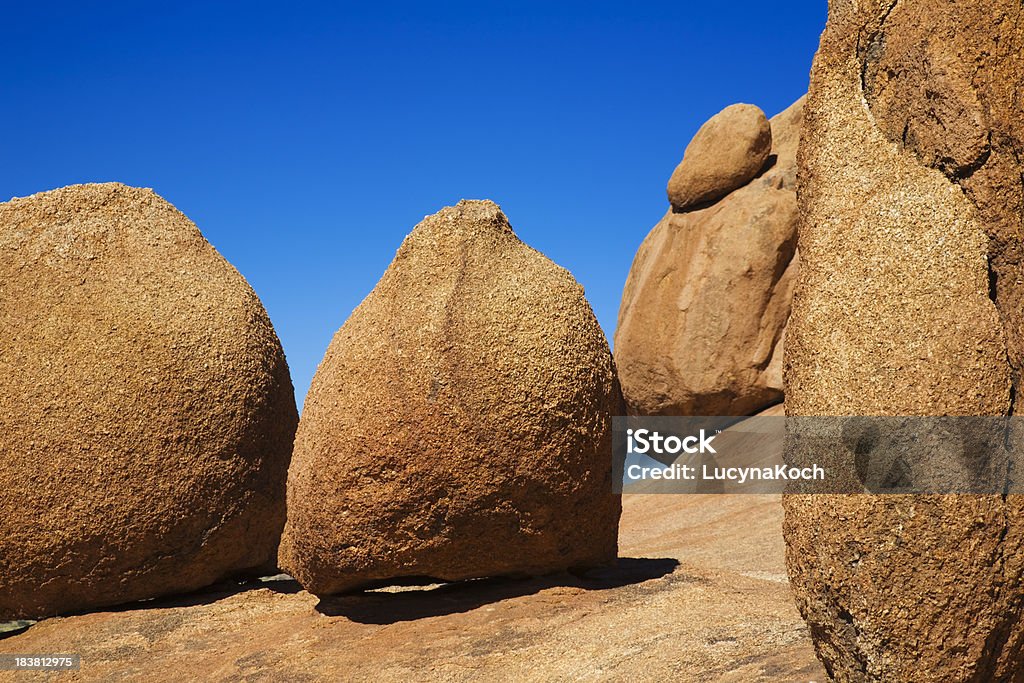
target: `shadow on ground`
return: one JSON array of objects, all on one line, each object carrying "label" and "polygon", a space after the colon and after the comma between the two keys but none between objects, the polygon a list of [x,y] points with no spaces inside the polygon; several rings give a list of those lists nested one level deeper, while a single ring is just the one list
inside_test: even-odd
[{"label": "shadow on ground", "polygon": [[15,620],[17,621],[4,622],[0,622],[0,640],[25,632],[31,626],[37,622],[33,620]]},{"label": "shadow on ground", "polygon": [[383,625],[469,611],[490,603],[532,594],[554,587],[575,587],[587,590],[605,590],[637,584],[671,574],[680,563],[674,558],[620,558],[610,566],[591,570],[580,574],[560,573],[531,578],[501,578],[468,580],[428,587],[407,589],[396,592],[370,590],[322,598],[315,608],[326,616],[343,616],[355,622]]},{"label": "shadow on ground", "polygon": [[[296,581],[285,575],[260,579],[225,580],[189,593],[171,595],[147,600],[75,611],[54,615],[64,618],[102,612],[117,613],[156,609],[190,607],[208,604],[248,591],[264,588],[283,594],[295,594],[303,589]],[[33,620],[0,623],[0,640],[23,633],[37,622]]]},{"label": "shadow on ground", "polygon": [[294,594],[300,592],[303,588],[293,579],[285,574],[261,579],[237,580],[225,580],[190,593],[180,594],[108,607],[101,610],[85,610],[81,614],[98,611],[121,612],[139,610],[196,606],[215,602],[244,592],[265,588],[281,594]]},{"label": "shadow on ground", "polygon": [[[317,611],[328,616],[344,616],[355,622],[380,625],[469,611],[490,603],[536,593],[553,587],[575,587],[587,590],[606,590],[640,583],[672,574],[679,563],[676,559],[620,558],[612,565],[576,574],[564,572],[538,577],[477,579],[441,584],[429,579],[409,579],[403,583],[415,585],[393,592],[402,581],[388,582],[383,590],[368,589],[343,595],[323,597],[316,606]],[[99,611],[116,613],[144,610],[190,607],[213,603],[244,592],[264,588],[283,594],[295,594],[303,589],[298,583],[285,574],[258,580],[224,581],[195,592],[68,614],[64,617]],[[0,623],[0,640],[26,632],[35,621]]]}]

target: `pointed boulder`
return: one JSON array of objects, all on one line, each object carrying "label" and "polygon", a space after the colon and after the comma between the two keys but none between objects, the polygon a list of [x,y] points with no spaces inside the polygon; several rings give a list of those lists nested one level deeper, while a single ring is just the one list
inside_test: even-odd
[{"label": "pointed boulder", "polygon": [[497,205],[488,201],[463,201],[423,220],[406,239],[381,280],[334,337],[307,396],[289,476],[289,510],[280,564],[314,594],[332,594],[379,581],[427,577],[440,580],[515,574],[537,574],[604,563],[615,558],[620,499],[611,493],[611,417],[622,412],[621,395],[608,345],[579,284],[566,271],[520,241]]}]

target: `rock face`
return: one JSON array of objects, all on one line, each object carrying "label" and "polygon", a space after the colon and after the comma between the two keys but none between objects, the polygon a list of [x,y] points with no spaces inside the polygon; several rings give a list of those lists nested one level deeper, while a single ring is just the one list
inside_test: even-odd
[{"label": "rock face", "polygon": [[[912,3],[831,3],[828,24],[813,68],[800,161],[800,275],[786,347],[786,401],[790,415],[1004,415],[1013,408],[1012,382],[1020,373],[1021,326],[1019,239],[1021,232],[1021,120],[1013,104],[1022,87],[1020,3],[924,0]],[[810,625],[819,657],[835,678],[842,681],[966,681],[1021,680],[1024,670],[1022,651],[1022,501],[1016,496],[824,496],[787,498],[785,526],[789,571],[800,609]]]},{"label": "rock face", "polygon": [[570,274],[518,240],[498,206],[488,201],[463,201],[423,220],[406,239],[379,283],[336,334],[313,380],[300,425],[288,485],[288,519],[280,553],[280,565],[314,594],[331,594],[377,581],[417,577],[449,580],[518,573],[536,574],[614,560],[620,500],[611,494],[611,417],[622,412],[621,394],[607,343],[580,287]]},{"label": "rock face", "polygon": [[150,190],[107,184],[75,186],[0,203],[0,414],[0,620],[41,616],[197,589],[228,575],[272,564],[284,518],[285,479],[297,417],[291,383],[281,346],[259,300],[243,278],[219,255],[187,218]]},{"label": "rock face", "polygon": [[615,338],[615,356],[630,412],[643,415],[748,415],[782,400],[782,346],[796,270],[796,154],[802,117],[802,99],[771,120],[775,165],[755,179],[709,207],[680,214],[670,210],[645,239],[634,260],[625,288]]},{"label": "rock face", "polygon": [[680,210],[717,200],[748,183],[763,169],[772,149],[772,128],[762,109],[748,104],[736,104],[728,106],[709,120],[701,127],[685,150],[684,157],[670,178],[667,189],[670,204]]}]

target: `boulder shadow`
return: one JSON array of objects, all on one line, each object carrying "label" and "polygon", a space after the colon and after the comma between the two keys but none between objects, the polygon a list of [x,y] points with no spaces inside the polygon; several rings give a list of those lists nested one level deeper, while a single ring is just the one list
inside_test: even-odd
[{"label": "boulder shadow", "polygon": [[34,620],[16,620],[7,622],[0,622],[0,640],[18,635],[27,631],[33,625],[38,622]]},{"label": "boulder shadow", "polygon": [[264,588],[280,594],[295,594],[303,589],[295,580],[288,576],[266,577],[262,579],[233,579],[223,580],[191,592],[171,594],[150,599],[65,613],[60,616],[72,616],[100,612],[130,612],[140,610],[191,607],[210,604],[243,593]]},{"label": "boulder shadow", "polygon": [[286,575],[279,576],[245,579],[227,579],[187,593],[176,593],[138,601],[64,611],[57,614],[42,616],[32,620],[22,620],[0,623],[0,640],[25,633],[35,624],[50,618],[65,618],[98,613],[121,613],[145,610],[184,608],[212,604],[226,598],[243,593],[264,588],[280,594],[295,594],[303,589],[294,579]]},{"label": "boulder shadow", "polygon": [[[469,611],[491,603],[537,593],[546,589],[558,587],[574,587],[586,590],[605,590],[624,587],[663,577],[674,572],[680,563],[674,558],[620,558],[610,565],[578,573],[564,572],[529,578],[504,577],[466,580],[433,586],[407,588],[394,592],[370,589],[349,593],[322,597],[314,609],[326,616],[342,616],[359,623],[383,625]],[[421,584],[431,582],[428,578],[412,581]],[[399,582],[390,582],[395,587]]]}]

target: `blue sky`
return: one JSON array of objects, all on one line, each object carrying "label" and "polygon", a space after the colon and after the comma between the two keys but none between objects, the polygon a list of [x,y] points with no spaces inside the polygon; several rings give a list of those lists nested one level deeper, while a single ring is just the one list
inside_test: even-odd
[{"label": "blue sky", "polygon": [[380,277],[403,238],[422,217],[463,198],[490,198],[501,204],[520,237],[577,276],[609,338],[613,334],[623,284],[638,245],[666,208],[664,185],[693,133],[711,114],[736,101],[754,103],[773,116],[806,91],[809,68],[826,15],[826,0],[784,3],[570,2],[518,2],[62,3],[4,3],[5,40],[0,41],[0,131],[0,200],[81,182],[116,181],[153,188],[195,221],[212,244],[241,271],[263,300],[285,347],[300,404],[330,338]]}]

